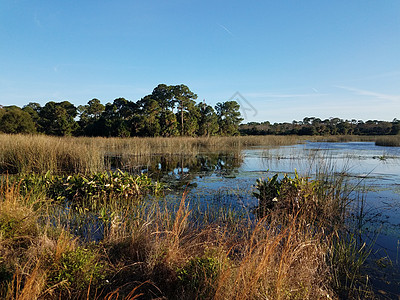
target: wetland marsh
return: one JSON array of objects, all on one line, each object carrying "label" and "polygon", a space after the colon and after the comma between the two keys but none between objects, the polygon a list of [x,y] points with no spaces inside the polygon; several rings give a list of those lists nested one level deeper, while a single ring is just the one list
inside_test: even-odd
[{"label": "wetland marsh", "polygon": [[[399,204],[400,148],[376,146],[374,141],[332,142],[280,137],[269,138],[247,137],[221,139],[159,139],[96,139],[54,139],[58,144],[48,142],[47,137],[27,137],[30,141],[28,151],[18,153],[3,146],[0,156],[3,170],[20,158],[20,166],[10,168],[15,175],[2,175],[0,219],[0,255],[1,295],[8,300],[28,295],[32,298],[82,298],[133,299],[142,295],[146,299],[161,297],[176,299],[202,297],[208,299],[257,299],[267,296],[275,299],[356,298],[371,298],[394,299],[398,296],[399,268]],[[255,184],[260,177],[272,189],[277,188],[278,207],[267,211],[265,216],[256,213],[262,199],[254,196],[261,188]],[[127,151],[141,143],[155,152],[145,156],[146,150]],[[44,142],[53,146],[47,153],[48,160],[40,161]],[[87,162],[81,155],[86,150],[101,154],[98,159],[93,154]],[[279,186],[272,186],[269,181],[276,173]],[[164,154],[156,150],[156,144],[167,150]],[[16,172],[18,168],[40,172]],[[14,141],[22,143],[24,136],[17,136]],[[88,171],[96,166],[104,170]],[[66,159],[57,164],[50,160]],[[50,167],[56,168],[49,172],[43,172]]]}]

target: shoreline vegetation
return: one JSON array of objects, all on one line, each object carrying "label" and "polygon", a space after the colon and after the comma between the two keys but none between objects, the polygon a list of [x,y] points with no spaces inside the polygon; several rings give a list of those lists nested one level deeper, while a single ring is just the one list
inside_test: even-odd
[{"label": "shoreline vegetation", "polygon": [[0,187],[0,297],[4,299],[263,299],[364,299],[374,298],[367,276],[363,271],[365,261],[371,250],[360,241],[354,224],[345,220],[354,210],[346,177],[323,166],[314,179],[300,176],[279,178],[275,176],[255,182],[255,196],[259,203],[254,212],[244,211],[240,208],[205,208],[198,203],[188,203],[185,192],[177,198],[167,198],[168,186],[151,180],[145,175],[136,175],[117,170],[112,172],[110,157],[125,157],[128,165],[131,158],[165,155],[182,155],[193,156],[203,153],[223,151],[238,152],[248,147],[290,145],[307,141],[375,141],[377,137],[357,136],[310,137],[306,136],[248,136],[197,138],[187,137],[161,138],[112,138],[56,137],[41,135],[11,135],[1,134],[0,139],[0,164],[2,172]]},{"label": "shoreline vegetation", "polygon": [[113,158],[118,158],[121,162],[121,169],[125,166],[127,170],[136,163],[145,163],[150,156],[194,156],[202,153],[223,152],[233,152],[238,153],[248,147],[267,146],[272,147],[288,145],[310,141],[344,142],[353,141],[367,141],[374,142],[378,145],[395,146],[399,144],[400,140],[398,136],[377,137],[373,136],[249,136],[221,137],[183,137],[163,138],[159,137],[153,138],[121,138],[59,137],[40,135],[20,135],[0,134],[0,172],[13,174],[20,173],[45,173],[49,171],[56,173],[78,173],[87,174],[112,169]]}]

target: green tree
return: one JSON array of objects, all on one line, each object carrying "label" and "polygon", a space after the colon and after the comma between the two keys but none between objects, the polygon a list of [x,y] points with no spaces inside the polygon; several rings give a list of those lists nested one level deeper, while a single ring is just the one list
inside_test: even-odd
[{"label": "green tree", "polygon": [[140,126],[138,131],[141,136],[160,136],[162,133],[160,122],[159,120],[160,118],[161,109],[158,102],[151,97],[151,94],[141,99],[139,105],[141,108],[140,114],[139,121]]},{"label": "green tree", "polygon": [[79,126],[75,119],[77,115],[77,109],[74,105],[67,101],[57,103],[53,101],[49,101],[44,107],[40,109],[38,122],[40,129],[40,131],[48,135],[67,136],[74,134],[78,130]]},{"label": "green tree", "polygon": [[165,111],[173,109],[175,104],[174,101],[174,86],[168,86],[164,84],[159,84],[153,91],[151,95],[151,99],[156,100],[158,104],[162,111]]},{"label": "green tree", "polygon": [[131,131],[132,121],[137,111],[137,104],[124,98],[117,98],[111,103],[106,104],[105,109],[101,116],[96,125],[98,131],[102,132],[102,136],[128,137],[131,135]]},{"label": "green tree", "polygon": [[196,105],[198,109],[199,113],[198,126],[198,130],[197,134],[200,136],[208,136],[217,134],[219,127],[218,122],[218,118],[212,106],[208,105],[204,102],[201,102]]},{"label": "green tree", "polygon": [[105,107],[98,99],[94,98],[95,99],[89,100],[87,105],[81,106],[78,107],[79,115],[79,120],[78,122],[80,126],[81,130],[81,134],[88,136],[97,136],[101,134],[98,129],[98,125],[97,123],[105,109]]},{"label": "green tree", "polygon": [[24,106],[23,106],[22,110],[30,114],[31,117],[35,124],[35,128],[37,132],[40,132],[40,128],[39,121],[40,118],[39,113],[42,108],[40,104],[35,102],[31,102]]},{"label": "green tree", "polygon": [[[179,119],[180,121],[180,125],[179,127],[181,135],[193,135],[197,128],[198,127],[197,122],[197,111],[195,105],[196,104],[194,100],[197,99],[197,95],[191,91],[186,85],[181,84],[176,86],[172,87],[173,98],[172,99],[173,103],[177,105]],[[187,124],[184,123],[187,122]]]},{"label": "green tree", "polygon": [[239,135],[239,125],[243,119],[240,113],[240,105],[235,101],[227,101],[220,103],[220,102],[216,104],[215,109],[218,117],[219,133],[222,135]]},{"label": "green tree", "polygon": [[145,96],[138,102],[141,112],[139,121],[142,125],[140,131],[142,135],[159,136],[173,136],[178,134],[176,115],[172,112],[175,104],[173,93],[173,86],[168,86],[164,84],[160,84],[153,90],[152,94]]},{"label": "green tree", "polygon": [[392,125],[390,134],[392,135],[396,135],[400,133],[400,120],[399,120],[395,118],[394,118],[392,122]]},{"label": "green tree", "polygon": [[188,106],[183,112],[183,116],[182,120],[184,120],[184,122],[178,125],[181,133],[182,134],[186,136],[196,136],[199,128],[199,126],[198,122],[200,117],[200,113],[198,107],[194,106],[194,102]]},{"label": "green tree", "polygon": [[19,133],[30,134],[36,133],[36,127],[34,122],[32,119],[31,115],[23,110],[16,106],[7,106],[9,107],[4,107],[0,109],[1,113],[0,114],[0,131],[4,133],[15,134]]},{"label": "green tree", "polygon": [[180,135],[179,134],[176,115],[171,111],[169,110],[165,110],[167,111],[161,111],[159,118],[160,132],[161,135],[165,137],[174,136]]},{"label": "green tree", "polygon": [[39,118],[39,113],[41,109],[42,108],[40,104],[35,102],[31,102],[26,105],[22,107],[22,110],[30,114],[30,115],[32,119],[35,123],[36,124],[36,128],[38,128],[38,123],[40,116]]}]

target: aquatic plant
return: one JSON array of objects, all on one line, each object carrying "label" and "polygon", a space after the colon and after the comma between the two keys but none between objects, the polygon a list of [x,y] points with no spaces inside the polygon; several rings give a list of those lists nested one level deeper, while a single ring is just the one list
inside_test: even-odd
[{"label": "aquatic plant", "polygon": [[322,220],[328,217],[329,221],[333,217],[327,215],[331,213],[338,213],[338,211],[326,210],[330,205],[342,200],[333,193],[335,185],[327,183],[317,179],[313,180],[307,177],[300,177],[296,171],[293,179],[286,174],[279,180],[279,173],[265,179],[257,179],[255,187],[257,191],[252,194],[258,199],[258,205],[256,209],[257,216],[260,218],[270,215],[274,210],[275,215],[281,213],[285,215],[290,214],[296,215],[300,212],[305,219],[308,214],[307,220]]},{"label": "aquatic plant", "polygon": [[[67,200],[73,203],[82,205],[83,204],[90,206],[108,199],[122,199],[135,201],[149,194],[156,195],[160,195],[164,189],[164,185],[158,182],[154,182],[144,174],[138,175],[131,174],[118,170],[114,172],[100,172],[89,175],[76,174],[67,176],[65,175],[53,175],[49,172],[43,175],[33,174],[24,175],[20,177],[20,187],[23,192],[27,194],[32,191],[36,194],[44,194],[48,197],[55,200]],[[39,193],[37,187],[39,187]]]}]

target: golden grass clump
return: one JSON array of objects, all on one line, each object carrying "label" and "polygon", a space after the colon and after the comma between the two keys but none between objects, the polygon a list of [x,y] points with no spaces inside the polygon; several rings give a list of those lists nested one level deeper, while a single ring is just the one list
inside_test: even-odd
[{"label": "golden grass clump", "polygon": [[104,168],[104,155],[100,149],[93,147],[87,143],[78,142],[78,139],[67,137],[61,138],[37,135],[10,135],[0,134],[0,170],[4,172],[13,173],[45,173],[49,170],[55,172],[89,173]]},{"label": "golden grass clump", "polygon": [[378,146],[383,146],[396,147],[400,147],[400,135],[394,135],[392,136],[387,136],[377,137],[375,144]]},{"label": "golden grass clump", "polygon": [[287,227],[283,229],[263,219],[258,222],[249,239],[244,241],[242,258],[233,263],[233,267],[222,271],[218,280],[218,285],[214,299],[319,299],[333,297],[334,293],[329,286],[328,278],[329,270],[325,260],[327,245],[322,242],[319,234],[315,234],[301,225],[295,220]]}]

